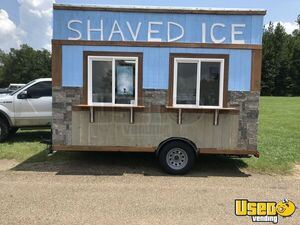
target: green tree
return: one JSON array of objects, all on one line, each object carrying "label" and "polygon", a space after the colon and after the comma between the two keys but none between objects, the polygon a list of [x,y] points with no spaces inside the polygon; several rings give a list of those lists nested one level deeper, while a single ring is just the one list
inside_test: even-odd
[{"label": "green tree", "polygon": [[[263,53],[262,76],[262,95],[288,96],[299,95],[300,87],[299,83],[300,71],[300,50],[300,34],[298,29],[294,31],[292,35],[287,34],[284,28],[281,24],[277,24],[275,28],[271,22],[264,30],[263,39]],[[300,16],[297,18],[300,19]]]},{"label": "green tree", "polygon": [[0,73],[0,86],[5,87],[12,83],[27,83],[34,79],[45,77],[51,77],[51,55],[49,51],[45,50],[35,50],[27,45],[21,45],[19,49],[11,49],[10,52],[6,54],[1,51],[0,56],[0,64],[1,68]]},{"label": "green tree", "polygon": [[289,88],[291,93],[296,96],[300,96],[300,29],[293,31],[293,36],[291,48],[290,47],[291,55],[291,61],[290,72],[290,76],[293,82],[292,83]]},{"label": "green tree", "polygon": [[275,54],[273,46],[274,32],[274,26],[272,22],[270,22],[267,28],[264,29],[263,40],[263,52],[262,73],[262,95],[272,95],[274,91],[275,87],[275,83],[276,69],[274,61],[274,56]]},{"label": "green tree", "polygon": [[0,48],[0,80],[2,80],[3,74],[3,69],[4,63],[3,65],[4,58],[6,55]]},{"label": "green tree", "polygon": [[299,31],[300,29],[300,14],[299,14],[296,21],[299,27]]},{"label": "green tree", "polygon": [[275,79],[275,88],[272,95],[281,96],[287,95],[287,88],[290,84],[291,81],[289,72],[290,72],[291,53],[290,50],[289,45],[291,40],[290,36],[286,34],[284,27],[279,23],[278,23],[274,31],[273,45],[274,55],[275,75],[274,73]]}]

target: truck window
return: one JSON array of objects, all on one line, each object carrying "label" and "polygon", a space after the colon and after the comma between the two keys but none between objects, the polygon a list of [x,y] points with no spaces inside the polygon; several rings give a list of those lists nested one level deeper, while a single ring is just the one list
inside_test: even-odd
[{"label": "truck window", "polygon": [[51,81],[42,81],[44,82],[40,82],[36,84],[35,84],[27,89],[27,94],[28,98],[34,98],[47,97],[51,97],[52,95],[52,88]]}]

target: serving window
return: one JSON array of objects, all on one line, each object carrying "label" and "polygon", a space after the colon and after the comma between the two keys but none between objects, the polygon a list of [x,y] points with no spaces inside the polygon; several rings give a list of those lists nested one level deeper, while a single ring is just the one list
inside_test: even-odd
[{"label": "serving window", "polygon": [[177,57],[173,55],[170,59],[171,63],[170,80],[169,95],[173,96],[169,100],[169,106],[187,108],[224,108],[224,98],[226,98],[227,88],[227,71],[225,71],[226,57],[216,56],[214,59],[214,55],[205,56],[197,55],[197,57]]},{"label": "serving window", "polygon": [[141,69],[139,68],[141,65],[141,55],[132,53],[127,57],[124,52],[119,55],[116,53],[95,52],[90,54],[86,53],[86,71],[87,79],[85,80],[84,91],[87,96],[86,103],[91,106],[136,106],[140,105],[142,97],[141,95],[142,79]]}]

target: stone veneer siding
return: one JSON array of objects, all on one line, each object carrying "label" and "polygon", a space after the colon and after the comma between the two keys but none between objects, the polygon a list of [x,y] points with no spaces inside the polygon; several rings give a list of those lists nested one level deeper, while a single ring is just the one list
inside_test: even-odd
[{"label": "stone veneer siding", "polygon": [[52,108],[52,138],[53,144],[67,145],[71,143],[71,139],[72,133],[71,135],[72,117],[72,106],[80,104],[82,101],[82,88],[68,87],[53,87],[52,92],[53,99]]},{"label": "stone veneer siding", "polygon": [[[239,127],[238,148],[242,149],[253,150],[257,150],[258,113],[259,114],[258,108],[259,104],[259,92],[253,92],[229,91],[228,94],[229,98],[228,107],[240,108]],[[53,144],[58,144],[67,145],[71,143],[72,109],[72,105],[77,105],[81,103],[82,99],[82,88],[66,87],[53,87],[53,113],[52,132]],[[167,94],[167,90],[157,90],[147,89],[143,91],[144,97],[144,105],[148,107],[152,105],[166,105]]]},{"label": "stone veneer siding", "polygon": [[167,90],[148,89],[147,89],[144,89],[143,92],[143,102],[146,107],[155,106],[166,106],[167,104]]},{"label": "stone veneer siding", "polygon": [[229,107],[233,107],[241,109],[240,110],[239,125],[239,129],[238,148],[242,149],[253,150],[257,150],[257,136],[258,126],[259,104],[259,100],[260,92],[251,92],[247,91],[243,92],[239,91],[229,91],[229,101],[228,103]]}]

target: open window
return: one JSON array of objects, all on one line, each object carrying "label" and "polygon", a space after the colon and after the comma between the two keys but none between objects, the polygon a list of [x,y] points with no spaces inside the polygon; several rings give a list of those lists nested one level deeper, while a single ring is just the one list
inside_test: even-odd
[{"label": "open window", "polygon": [[171,57],[173,69],[170,74],[171,78],[171,94],[169,89],[169,95],[172,95],[172,99],[168,102],[170,106],[182,108],[224,108],[224,96],[226,99],[227,81],[225,78],[226,70],[225,72],[226,57],[214,57],[214,55],[209,55],[209,57],[202,56],[192,57],[177,57],[173,55],[173,57]]}]

